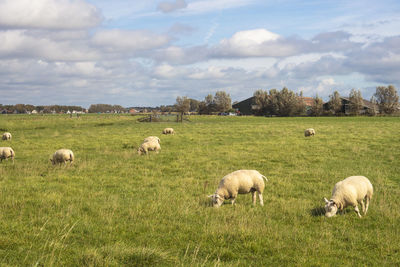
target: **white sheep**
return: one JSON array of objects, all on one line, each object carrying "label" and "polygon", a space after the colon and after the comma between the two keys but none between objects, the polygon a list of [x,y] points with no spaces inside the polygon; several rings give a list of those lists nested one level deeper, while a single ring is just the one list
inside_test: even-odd
[{"label": "white sheep", "polygon": [[[325,207],[325,216],[330,217],[334,216],[338,210],[342,210],[348,206],[353,206],[360,219],[362,217],[358,208],[358,203],[361,203],[363,213],[366,214],[368,209],[369,203],[372,197],[373,193],[373,187],[370,181],[366,177],[362,176],[351,176],[335,184],[332,193],[332,198],[328,201],[325,197],[324,199],[326,204]],[[363,204],[365,199],[365,205]]]},{"label": "white sheep", "polygon": [[153,139],[153,140],[148,141],[141,144],[141,145],[138,149],[138,154],[140,155],[144,154],[148,154],[148,151],[154,151],[158,154],[161,149],[160,143],[157,140]]},{"label": "white sheep", "polygon": [[12,138],[12,137],[11,133],[7,132],[5,132],[4,134],[3,132],[2,139],[3,140],[11,140]]},{"label": "white sheep", "polygon": [[0,147],[0,161],[1,163],[3,159],[8,160],[8,158],[11,158],[13,163],[14,163],[15,152],[14,151],[11,147]]},{"label": "white sheep", "polygon": [[51,159],[50,160],[52,163],[54,165],[58,163],[61,165],[61,163],[67,164],[66,163],[68,160],[72,164],[74,160],[74,155],[72,151],[68,149],[59,149],[53,154]]},{"label": "white sheep", "polygon": [[160,145],[161,143],[160,139],[156,136],[150,136],[146,138],[145,138],[143,142],[148,142],[154,140],[156,140]]},{"label": "white sheep", "polygon": [[231,199],[232,206],[235,201],[238,194],[243,194],[252,193],[252,197],[253,205],[257,204],[256,203],[256,192],[258,192],[259,199],[261,207],[263,204],[263,199],[262,194],[264,190],[265,186],[264,179],[268,182],[267,178],[255,170],[239,170],[231,173],[223,177],[219,184],[218,188],[213,195],[207,196],[212,198],[213,207],[217,207],[221,206],[225,199]]},{"label": "white sheep", "polygon": [[305,130],[304,133],[305,137],[314,136],[315,134],[315,130],[313,128],[309,128]]},{"label": "white sheep", "polygon": [[174,134],[175,133],[173,128],[166,128],[161,132],[164,134]]}]

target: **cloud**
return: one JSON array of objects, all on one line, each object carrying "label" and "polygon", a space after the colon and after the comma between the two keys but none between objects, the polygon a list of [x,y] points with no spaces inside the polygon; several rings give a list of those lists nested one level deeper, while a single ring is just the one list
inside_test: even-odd
[{"label": "cloud", "polygon": [[160,2],[158,5],[158,10],[159,10],[165,13],[170,13],[180,9],[183,9],[187,7],[187,2],[186,4],[185,0],[175,0],[175,2]]},{"label": "cloud", "polygon": [[190,15],[193,14],[198,14],[203,13],[214,12],[227,9],[238,8],[252,4],[256,1],[252,0],[202,0],[198,1],[190,2],[185,10],[185,13]]},{"label": "cloud", "polygon": [[60,40],[56,41],[44,36],[36,36],[25,30],[9,30],[7,31],[0,31],[0,58],[35,58],[55,61],[59,60],[68,61],[72,61],[87,60],[99,58],[99,54],[92,50],[84,43],[65,40]]},{"label": "cloud", "polygon": [[196,29],[193,27],[189,25],[183,24],[178,22],[178,23],[173,24],[168,31],[170,33],[168,34],[177,35],[188,35],[193,33]]},{"label": "cloud", "polygon": [[263,29],[255,29],[257,30],[242,31],[235,33],[230,39],[223,39],[216,45],[210,48],[212,54],[214,58],[235,58],[258,57],[281,57],[290,56],[299,53],[300,47],[293,44],[295,43],[285,39],[276,34]]},{"label": "cloud", "polygon": [[37,0],[33,1],[29,0],[4,0],[0,2],[0,28],[17,29],[37,28],[46,29],[77,29],[90,28],[98,25],[102,22],[102,17],[99,11],[96,7],[81,0]]},{"label": "cloud", "polygon": [[168,44],[169,40],[169,36],[155,34],[148,31],[138,31],[126,30],[112,29],[110,30],[101,30],[96,32],[93,37],[91,41],[93,45],[99,47],[107,52],[119,53],[126,52],[135,52],[139,51],[150,50],[161,47]]}]

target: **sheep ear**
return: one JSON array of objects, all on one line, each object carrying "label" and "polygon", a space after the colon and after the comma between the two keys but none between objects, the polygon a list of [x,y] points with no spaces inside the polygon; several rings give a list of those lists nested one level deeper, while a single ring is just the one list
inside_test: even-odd
[{"label": "sheep ear", "polygon": [[329,202],[324,196],[324,200],[327,205]]},{"label": "sheep ear", "polygon": [[210,195],[206,197],[210,198],[213,198],[215,196],[213,195]]}]

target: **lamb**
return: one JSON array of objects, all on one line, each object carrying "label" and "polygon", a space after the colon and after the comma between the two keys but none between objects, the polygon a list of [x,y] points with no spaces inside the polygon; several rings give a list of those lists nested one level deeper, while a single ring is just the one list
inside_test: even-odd
[{"label": "lamb", "polygon": [[160,145],[161,143],[160,139],[156,136],[150,136],[146,138],[145,138],[143,142],[148,142],[154,140],[156,140]]},{"label": "lamb", "polygon": [[253,205],[257,204],[256,203],[256,192],[258,192],[259,199],[261,207],[263,204],[263,199],[262,194],[265,186],[263,178],[268,181],[266,177],[255,170],[239,170],[231,173],[223,177],[219,184],[218,188],[213,195],[207,196],[212,198],[213,207],[217,207],[221,206],[225,199],[231,199],[232,206],[235,201],[238,194],[243,194],[252,193],[252,197]]},{"label": "lamb", "polygon": [[148,152],[149,151],[154,151],[158,154],[161,149],[160,143],[156,140],[154,139],[146,142],[143,142],[139,148],[138,149],[138,153],[139,155],[146,154],[147,156]]},{"label": "lamb", "polygon": [[3,159],[8,160],[8,158],[11,158],[13,163],[14,163],[15,152],[14,151],[11,147],[0,147],[0,161],[1,163]]},{"label": "lamb", "polygon": [[58,163],[61,165],[61,163],[67,164],[66,163],[68,160],[72,164],[74,160],[74,155],[72,151],[68,149],[59,149],[53,154],[51,159],[50,160],[52,163],[54,165]]},{"label": "lamb", "polygon": [[5,132],[4,134],[3,132],[2,139],[3,140],[11,140],[12,138],[12,137],[11,133],[7,132]]},{"label": "lamb", "polygon": [[175,133],[173,128],[166,128],[161,132],[164,134],[174,134]]},{"label": "lamb", "polygon": [[[325,207],[325,217],[331,217],[335,215],[338,210],[342,210],[348,206],[353,206],[360,219],[362,217],[358,208],[358,203],[361,203],[363,213],[366,215],[368,209],[369,203],[372,197],[373,193],[373,187],[370,181],[366,177],[362,176],[351,176],[335,184],[332,193],[332,198],[328,201],[325,197],[324,199],[326,204]],[[363,204],[365,199],[365,205]]]},{"label": "lamb", "polygon": [[313,128],[310,128],[306,129],[304,133],[305,137],[314,136],[315,134],[315,130]]}]

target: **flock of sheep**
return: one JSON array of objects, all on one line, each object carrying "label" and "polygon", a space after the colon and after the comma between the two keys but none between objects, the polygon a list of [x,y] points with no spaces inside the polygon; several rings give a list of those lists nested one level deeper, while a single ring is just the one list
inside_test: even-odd
[{"label": "flock of sheep", "polygon": [[[325,198],[325,216],[330,217],[334,216],[340,210],[342,210],[348,206],[352,206],[359,217],[362,218],[358,206],[360,203],[364,214],[366,214],[373,194],[373,187],[370,181],[365,176],[351,176],[335,184],[330,201]],[[230,199],[233,206],[238,194],[245,194],[252,193],[252,200],[254,206],[256,203],[257,193],[262,207],[263,205],[263,198],[262,194],[264,190],[265,186],[264,180],[268,182],[267,178],[256,170],[237,170],[227,175],[222,178],[217,189],[214,194],[210,195],[214,207],[220,207],[226,199]],[[149,136],[143,140],[143,143],[138,147],[138,155],[146,154],[150,151],[160,152],[161,148],[161,140],[156,136]],[[74,155],[72,151],[68,149],[60,149],[53,154],[50,160],[54,165],[68,162],[72,163],[74,160]],[[15,153],[11,147],[0,147],[0,160],[11,158],[14,164]],[[311,128],[304,131],[305,137],[315,136],[315,130]],[[2,135],[2,140],[11,140],[12,136],[8,131]],[[176,134],[172,128],[166,128],[161,132],[164,134]]]}]

